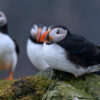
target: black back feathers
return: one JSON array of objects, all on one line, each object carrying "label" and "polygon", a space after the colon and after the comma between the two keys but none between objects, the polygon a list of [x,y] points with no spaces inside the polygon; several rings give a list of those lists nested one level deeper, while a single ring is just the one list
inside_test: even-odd
[{"label": "black back feathers", "polygon": [[13,40],[15,44],[16,53],[19,54],[20,52],[19,46],[18,45],[15,39],[13,39]]},{"label": "black back feathers", "polygon": [[51,30],[55,28],[61,28],[65,30],[67,30],[69,29],[65,26],[59,25],[55,25],[57,26],[51,26],[50,28]]},{"label": "black back feathers", "polygon": [[2,26],[0,26],[0,32],[5,33],[3,34],[8,34],[7,24],[6,24]]},{"label": "black back feathers", "polygon": [[98,64],[100,64],[100,59],[99,61],[100,57],[100,47],[97,46],[90,42],[86,39],[85,38],[78,35],[72,34],[70,33],[65,39],[57,43],[58,44],[63,48],[65,49],[68,55],[66,56],[70,61],[79,66],[88,67],[88,66],[92,66]]}]

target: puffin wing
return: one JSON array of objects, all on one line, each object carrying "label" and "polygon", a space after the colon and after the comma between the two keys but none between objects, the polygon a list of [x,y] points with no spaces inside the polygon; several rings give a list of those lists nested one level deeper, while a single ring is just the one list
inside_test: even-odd
[{"label": "puffin wing", "polygon": [[15,39],[13,39],[13,40],[15,44],[16,53],[19,54],[20,52],[19,46],[18,45]]},{"label": "puffin wing", "polygon": [[59,42],[58,44],[65,49],[68,55],[67,55],[68,57],[67,58],[71,61],[77,65],[83,66],[86,67],[98,64],[100,64],[100,58],[99,60],[100,56],[100,49],[92,43],[85,39],[85,38],[78,35],[72,34],[71,34],[64,39],[64,40]]},{"label": "puffin wing", "polygon": [[69,36],[64,39],[64,40],[59,42],[58,44],[60,44],[65,50],[69,51],[74,54],[77,55],[81,55],[82,54],[83,55],[87,53],[91,53],[96,52],[97,48],[98,50],[97,46],[96,46],[87,40],[85,38],[78,35],[72,34],[69,35]]},{"label": "puffin wing", "polygon": [[96,47],[100,49],[100,46],[98,46]]}]

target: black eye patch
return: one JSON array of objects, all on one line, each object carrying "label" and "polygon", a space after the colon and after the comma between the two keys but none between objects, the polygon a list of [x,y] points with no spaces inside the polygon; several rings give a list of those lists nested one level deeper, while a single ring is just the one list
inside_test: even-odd
[{"label": "black eye patch", "polygon": [[63,33],[59,30],[57,30],[56,34],[61,34]]},{"label": "black eye patch", "polygon": [[66,26],[58,25],[54,25],[56,26],[51,26],[50,28],[51,30],[55,28],[61,28],[65,30],[67,30],[67,27]]},{"label": "black eye patch", "polygon": [[59,34],[60,34],[60,31],[58,29],[56,33]]}]

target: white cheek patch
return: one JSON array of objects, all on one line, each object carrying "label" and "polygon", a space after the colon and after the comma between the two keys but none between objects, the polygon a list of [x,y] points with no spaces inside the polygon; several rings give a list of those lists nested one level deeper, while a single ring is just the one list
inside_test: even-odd
[{"label": "white cheek patch", "polygon": [[63,33],[65,34],[57,34],[54,36],[53,37],[53,41],[56,42],[60,41],[64,39],[66,37],[67,33]]},{"label": "white cheek patch", "polygon": [[[59,28],[55,28],[57,29],[53,29],[50,34],[50,36],[52,36],[54,42],[57,42],[62,40],[66,37],[67,33],[67,30],[66,30]],[[57,34],[57,31],[59,31],[59,34]]]},{"label": "white cheek patch", "polygon": [[5,17],[1,17],[0,20],[0,26],[2,26],[6,24],[7,23],[7,19]]}]

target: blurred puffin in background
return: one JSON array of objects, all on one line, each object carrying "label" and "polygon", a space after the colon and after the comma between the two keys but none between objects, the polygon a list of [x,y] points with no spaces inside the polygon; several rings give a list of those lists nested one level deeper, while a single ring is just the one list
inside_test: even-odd
[{"label": "blurred puffin in background", "polygon": [[88,40],[81,36],[74,34],[71,33],[67,27],[59,25],[57,25],[49,28],[41,37],[40,41],[42,42],[46,41],[45,42],[43,45],[43,50],[42,48],[43,55],[45,59],[51,68],[52,67],[54,69],[60,70],[71,73],[75,76],[77,77],[86,73],[90,73],[92,72],[99,71],[100,69],[100,47],[99,47],[92,43],[88,41]]},{"label": "blurred puffin in background", "polygon": [[7,19],[4,13],[0,11],[0,70],[8,70],[9,68],[10,72],[9,77],[8,76],[7,80],[12,80],[13,78],[13,73],[15,69],[17,62],[19,52],[19,48],[15,40],[10,37],[8,33],[7,24]]},{"label": "blurred puffin in background", "polygon": [[38,70],[42,71],[48,68],[49,66],[46,62],[44,58],[43,59],[42,51],[43,43],[40,42],[40,38],[45,31],[47,31],[47,27],[42,25],[43,24],[37,24],[39,25],[35,24],[34,24],[30,31],[30,36],[27,42],[27,54],[29,59],[32,63]]}]

